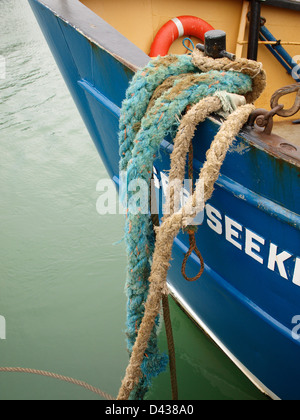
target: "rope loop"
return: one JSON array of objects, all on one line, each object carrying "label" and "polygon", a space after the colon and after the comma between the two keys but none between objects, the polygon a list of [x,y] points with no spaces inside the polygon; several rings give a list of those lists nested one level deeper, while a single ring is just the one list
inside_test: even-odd
[{"label": "rope loop", "polygon": [[[186,281],[193,282],[199,280],[202,275],[204,271],[204,261],[202,255],[197,246],[195,234],[198,230],[198,226],[194,225],[189,225],[182,230],[188,233],[190,246],[188,251],[185,255],[183,261],[181,271],[182,275]],[[200,269],[197,275],[191,278],[187,276],[186,271],[186,263],[194,250],[199,259],[200,263]],[[191,140],[189,148],[188,169],[188,175],[191,182],[191,189],[192,194],[194,193],[193,176],[193,161],[194,151],[192,142]]]},{"label": "rope loop", "polygon": [[[188,227],[189,239],[190,247],[183,260],[181,271],[182,274],[185,280],[192,282],[197,281],[202,275],[204,271],[204,261],[201,253],[197,247],[195,235],[195,231],[190,229],[190,227]],[[197,275],[191,278],[187,276],[186,272],[186,268],[187,262],[193,251],[195,252],[200,261],[200,269]]]},{"label": "rope loop", "polygon": [[[188,37],[187,37],[183,39],[182,43],[185,48],[192,53],[193,53],[193,51],[195,48],[195,46],[192,40]],[[191,44],[192,50],[188,45],[187,47],[186,42],[188,42]]]}]

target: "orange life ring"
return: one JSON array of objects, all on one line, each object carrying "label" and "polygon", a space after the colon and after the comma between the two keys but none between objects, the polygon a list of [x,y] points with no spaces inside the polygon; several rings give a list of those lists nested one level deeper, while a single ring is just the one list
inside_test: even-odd
[{"label": "orange life ring", "polygon": [[198,38],[203,41],[206,32],[214,29],[210,24],[200,18],[193,16],[179,16],[169,21],[160,29],[155,38],[152,44],[150,52],[150,57],[164,56],[168,54],[169,49],[172,43],[178,38],[185,35],[190,36],[194,36]]}]

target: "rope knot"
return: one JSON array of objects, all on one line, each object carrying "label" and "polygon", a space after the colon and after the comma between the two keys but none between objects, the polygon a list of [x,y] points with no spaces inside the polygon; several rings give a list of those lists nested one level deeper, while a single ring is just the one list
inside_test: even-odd
[{"label": "rope knot", "polygon": [[[184,227],[183,231],[189,234],[189,242],[190,246],[188,251],[185,255],[183,260],[181,272],[186,281],[192,282],[197,281],[202,275],[204,271],[204,261],[202,255],[197,246],[195,235],[196,231],[197,233],[198,227],[196,226],[189,226],[185,228]],[[197,275],[191,278],[187,276],[186,272],[186,268],[187,262],[193,251],[194,251],[198,258],[199,258],[200,264],[200,269]]]}]

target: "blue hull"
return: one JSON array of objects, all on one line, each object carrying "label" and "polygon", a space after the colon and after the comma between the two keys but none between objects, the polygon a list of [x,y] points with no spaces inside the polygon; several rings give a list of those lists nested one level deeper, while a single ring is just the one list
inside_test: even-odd
[{"label": "blue hull", "polygon": [[[188,247],[188,236],[181,234],[175,240],[172,263],[168,278],[171,293],[195,321],[210,334],[215,341],[258,387],[273,398],[300,400],[300,333],[300,236],[299,193],[300,174],[298,157],[291,152],[286,154],[275,150],[268,138],[249,128],[245,128],[234,143],[225,161],[212,198],[206,206],[204,220],[197,233],[197,243],[205,262],[205,272],[200,281],[190,283],[184,280],[181,274],[181,264]],[[119,180],[118,129],[121,103],[125,96],[125,92],[136,69],[146,64],[150,58],[76,0],[29,0],[33,10],[77,106],[111,178],[118,184]],[[218,120],[208,120],[198,128],[194,141],[194,168],[196,177],[205,159],[205,154],[219,127]],[[172,146],[166,141],[161,144],[162,159],[155,162],[158,177],[169,169]],[[199,261],[194,254],[189,261],[188,274],[194,276],[199,270]]]}]

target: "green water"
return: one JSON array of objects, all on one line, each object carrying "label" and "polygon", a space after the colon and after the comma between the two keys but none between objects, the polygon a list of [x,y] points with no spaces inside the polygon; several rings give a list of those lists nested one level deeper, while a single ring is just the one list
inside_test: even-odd
[{"label": "green water", "polygon": [[[124,332],[126,299],[124,293],[126,259],[123,243],[116,244],[123,236],[123,215],[99,216],[96,210],[96,202],[99,194],[96,190],[97,182],[107,174],[71,99],[26,0],[0,0],[1,37],[0,52],[6,63],[6,78],[0,80],[0,192],[0,314],[6,319],[6,340],[0,340],[0,366],[13,366],[40,369],[80,379],[116,396],[128,362]],[[264,399],[257,390],[240,372],[181,311],[171,300],[172,317],[176,346],[179,389],[180,398],[197,400],[206,399]],[[91,400],[101,398],[82,388],[50,378],[18,373],[0,373],[0,400]],[[169,375],[167,371],[157,379],[148,395],[148,399],[171,399]],[[162,327],[160,334],[160,347],[166,350],[166,338]]]}]

